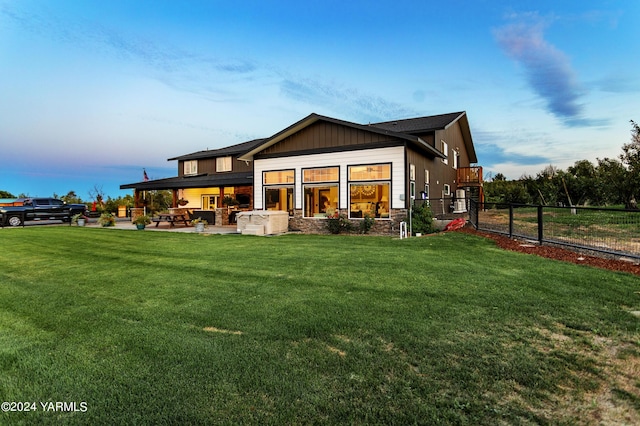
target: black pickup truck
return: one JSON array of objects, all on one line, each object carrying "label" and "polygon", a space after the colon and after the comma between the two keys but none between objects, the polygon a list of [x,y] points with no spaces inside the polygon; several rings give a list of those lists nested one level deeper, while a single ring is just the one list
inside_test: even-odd
[{"label": "black pickup truck", "polygon": [[23,225],[25,221],[38,220],[61,220],[68,223],[73,215],[86,213],[87,208],[85,204],[67,204],[61,200],[53,198],[27,198],[16,200],[13,206],[4,206],[0,207],[0,223],[3,227],[7,225],[14,226],[18,226]]}]

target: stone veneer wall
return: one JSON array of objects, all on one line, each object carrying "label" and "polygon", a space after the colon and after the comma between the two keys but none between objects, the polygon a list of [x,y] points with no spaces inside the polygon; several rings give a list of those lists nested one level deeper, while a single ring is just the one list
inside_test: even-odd
[{"label": "stone veneer wall", "polygon": [[[299,231],[304,233],[323,234],[329,234],[325,219],[302,218],[302,210],[294,210],[294,216],[289,218],[289,231]],[[406,209],[394,209],[390,211],[391,220],[375,220],[374,225],[368,233],[372,235],[387,235],[394,236],[399,233],[399,223],[407,218],[408,213]],[[352,233],[357,233],[357,229],[361,220],[359,219],[352,219],[351,222],[355,229]],[[348,216],[348,211],[345,209],[340,209],[338,213]]]},{"label": "stone veneer wall", "polygon": [[144,208],[131,208],[130,211],[131,220],[132,222],[138,217],[144,215]]}]

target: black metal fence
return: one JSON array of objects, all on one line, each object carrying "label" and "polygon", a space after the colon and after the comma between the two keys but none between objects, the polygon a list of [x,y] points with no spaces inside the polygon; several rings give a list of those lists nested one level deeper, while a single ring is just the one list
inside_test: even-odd
[{"label": "black metal fence", "polygon": [[479,230],[500,233],[508,236],[534,240],[541,244],[546,243],[570,246],[575,248],[636,258],[640,258],[640,211],[605,208],[571,207],[489,203],[480,203],[469,199],[469,219],[475,228]]}]

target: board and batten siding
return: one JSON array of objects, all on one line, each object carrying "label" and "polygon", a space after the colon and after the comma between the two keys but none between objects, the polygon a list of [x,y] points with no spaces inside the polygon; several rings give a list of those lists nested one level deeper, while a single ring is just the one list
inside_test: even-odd
[{"label": "board and batten siding", "polygon": [[264,209],[263,171],[268,171],[294,169],[295,173],[294,200],[296,209],[302,209],[302,169],[321,167],[340,167],[340,183],[339,188],[340,204],[339,208],[348,209],[348,166],[387,163],[391,163],[391,209],[405,209],[405,202],[401,198],[405,193],[405,185],[404,146],[393,147],[318,154],[293,156],[277,158],[259,159],[254,161],[254,208],[259,210]]}]

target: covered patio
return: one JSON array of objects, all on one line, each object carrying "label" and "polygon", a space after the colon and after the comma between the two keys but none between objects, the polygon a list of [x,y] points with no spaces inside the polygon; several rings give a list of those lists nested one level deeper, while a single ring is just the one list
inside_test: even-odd
[{"label": "covered patio", "polygon": [[121,185],[119,189],[134,189],[134,206],[131,210],[131,221],[138,216],[147,213],[147,201],[144,195],[150,191],[171,191],[172,195],[171,205],[167,211],[171,214],[183,214],[191,216],[195,215],[206,219],[209,225],[224,226],[233,225],[235,216],[238,212],[253,209],[253,172],[238,172],[226,174],[223,176],[206,174],[191,176],[181,176],[163,179],[153,180]]}]

